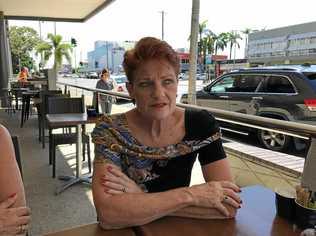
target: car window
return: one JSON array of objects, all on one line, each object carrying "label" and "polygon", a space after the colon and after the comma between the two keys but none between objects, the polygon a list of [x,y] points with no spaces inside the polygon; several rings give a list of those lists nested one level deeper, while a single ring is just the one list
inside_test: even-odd
[{"label": "car window", "polygon": [[233,76],[229,76],[224,78],[211,87],[211,92],[255,92],[258,86],[262,80],[262,76],[258,75],[235,75]]},{"label": "car window", "polygon": [[225,92],[233,86],[234,81],[235,77],[233,76],[228,76],[223,78],[217,82],[212,86],[211,86],[209,91],[212,92]]},{"label": "car window", "polygon": [[262,82],[262,76],[258,75],[241,75],[239,78],[234,81],[233,88],[233,92],[255,92],[260,82],[261,80]]},{"label": "car window", "polygon": [[293,86],[290,82],[286,77],[278,76],[270,76],[267,80],[267,82],[265,86],[263,86],[262,92],[273,93],[295,93],[295,90]]},{"label": "car window", "polygon": [[127,82],[127,78],[125,77],[118,77],[116,78],[115,79],[116,83],[126,83]]}]

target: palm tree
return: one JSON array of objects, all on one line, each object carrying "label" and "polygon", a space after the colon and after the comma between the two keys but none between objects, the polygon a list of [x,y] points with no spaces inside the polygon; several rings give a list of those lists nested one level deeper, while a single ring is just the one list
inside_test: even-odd
[{"label": "palm tree", "polygon": [[50,33],[49,33],[47,37],[49,39],[49,43],[44,41],[37,46],[36,50],[40,55],[44,55],[44,63],[48,63],[47,62],[53,54],[54,56],[54,63],[53,68],[57,74],[57,69],[62,65],[62,61],[64,57],[65,57],[68,62],[71,63],[71,59],[72,45],[68,43],[62,43],[62,36],[60,35],[54,35]]},{"label": "palm tree", "polygon": [[242,38],[239,33],[235,31],[232,31],[227,33],[227,37],[229,44],[229,59],[231,59],[231,55],[233,46],[237,46],[239,49],[240,47],[238,40]]},{"label": "palm tree", "polygon": [[217,55],[218,50],[222,50],[223,51],[227,45],[227,41],[228,43],[227,39],[228,39],[227,33],[220,33],[217,37],[216,35],[215,41],[215,45],[214,54]]},{"label": "palm tree", "polygon": [[212,31],[208,30],[207,34],[202,39],[202,53],[204,68],[206,65],[206,55],[208,54],[210,55],[214,53],[214,49],[216,36]]},{"label": "palm tree", "polygon": [[207,25],[207,20],[205,20],[201,23],[199,23],[199,34],[198,49],[198,58],[201,58],[203,49],[203,35],[206,29]]},{"label": "palm tree", "polygon": [[246,30],[241,31],[245,36],[245,58],[247,58],[247,52],[248,42],[248,38],[249,34],[253,32],[255,30],[253,30],[249,28],[244,29]]}]

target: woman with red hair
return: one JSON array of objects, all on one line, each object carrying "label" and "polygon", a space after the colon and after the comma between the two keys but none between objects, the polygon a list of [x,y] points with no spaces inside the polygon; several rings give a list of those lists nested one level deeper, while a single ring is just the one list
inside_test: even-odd
[{"label": "woman with red hair", "polygon": [[[176,106],[176,98],[180,65],[177,53],[164,41],[149,36],[140,40],[133,49],[125,53],[123,64],[128,79],[127,88],[130,96],[134,101],[136,107],[126,113],[104,116],[98,122],[92,134],[95,145],[95,156],[92,188],[94,200],[100,224],[104,228],[118,228],[145,224],[161,217],[168,215],[197,218],[231,218],[235,216],[237,209],[241,207],[241,200],[238,194],[240,188],[233,183],[228,161],[222,146],[219,126],[213,116],[205,110],[195,110],[183,109]],[[201,166],[205,183],[197,185],[190,186],[191,172],[197,155]]]}]

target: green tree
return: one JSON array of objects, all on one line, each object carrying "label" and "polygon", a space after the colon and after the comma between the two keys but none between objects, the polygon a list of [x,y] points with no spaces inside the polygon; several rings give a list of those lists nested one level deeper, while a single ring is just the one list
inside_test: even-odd
[{"label": "green tree", "polygon": [[229,59],[231,59],[232,50],[234,46],[237,46],[239,49],[240,47],[238,40],[242,38],[238,32],[236,31],[232,31],[227,33],[227,38],[229,45]]},{"label": "green tree", "polygon": [[202,52],[201,57],[202,55],[204,67],[206,66],[206,56],[214,53],[214,49],[215,45],[216,36],[212,31],[208,30],[206,34],[202,39]]},{"label": "green tree", "polygon": [[223,51],[227,46],[228,38],[227,33],[220,33],[219,35],[215,37],[215,45],[214,54],[217,55],[218,51],[218,50],[222,50]]},{"label": "green tree", "polygon": [[20,68],[24,66],[29,67],[27,68],[32,69],[34,66],[34,61],[32,57],[30,55],[39,43],[40,39],[37,33],[37,31],[32,28],[23,26],[24,27],[12,26],[9,30],[9,38],[12,60],[12,67],[14,73],[18,73]]},{"label": "green tree", "polygon": [[52,55],[54,56],[54,63],[53,67],[56,73],[62,64],[63,58],[64,58],[70,63],[71,63],[71,59],[72,45],[68,43],[62,43],[62,36],[60,35],[54,35],[50,33],[49,33],[47,37],[49,41],[47,42],[42,42],[38,45],[36,49],[37,53],[43,55],[45,65]]},{"label": "green tree", "polygon": [[199,23],[199,34],[198,49],[198,58],[201,58],[202,55],[204,39],[203,40],[204,32],[205,32],[207,28],[206,29],[207,25],[207,20],[205,20],[201,23]]}]

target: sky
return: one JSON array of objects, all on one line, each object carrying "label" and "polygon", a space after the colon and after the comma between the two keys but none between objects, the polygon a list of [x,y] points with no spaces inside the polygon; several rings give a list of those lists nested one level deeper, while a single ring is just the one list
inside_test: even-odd
[{"label": "sky", "polygon": [[[161,11],[165,11],[165,26],[164,39],[175,48],[189,48],[188,38],[190,33],[191,21],[192,0],[116,0],[112,4],[84,23],[56,23],[56,33],[62,35],[65,41],[70,41],[71,36],[77,39],[78,45],[76,49],[76,54],[77,62],[81,60],[86,60],[87,56],[87,52],[93,50],[95,40],[121,41],[130,40],[135,41],[145,36],[161,37]],[[233,30],[243,30],[247,28],[260,30],[265,29],[270,29],[309,22],[316,21],[316,1],[310,0],[267,0],[263,1],[247,0],[227,0],[223,1],[205,0],[200,0],[200,22],[207,20],[207,28],[211,30],[215,33],[227,32]],[[10,21],[8,25],[29,26],[39,31],[39,22],[31,21]],[[54,24],[51,22],[42,22],[41,26],[42,35],[45,39],[47,33],[54,33]],[[244,54],[244,47],[245,43],[241,39],[239,48],[236,52],[236,58],[243,58]],[[222,54],[228,54],[227,50]]]}]

